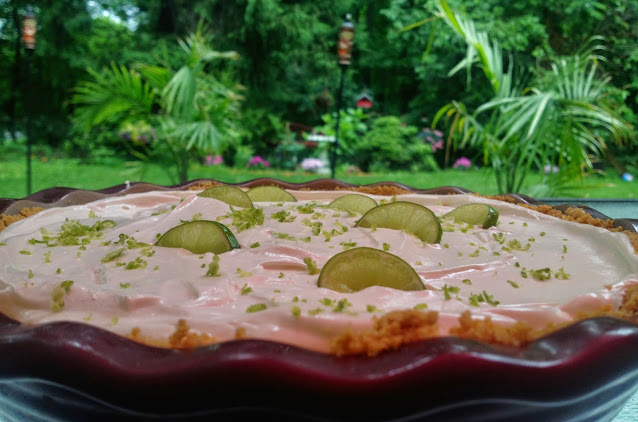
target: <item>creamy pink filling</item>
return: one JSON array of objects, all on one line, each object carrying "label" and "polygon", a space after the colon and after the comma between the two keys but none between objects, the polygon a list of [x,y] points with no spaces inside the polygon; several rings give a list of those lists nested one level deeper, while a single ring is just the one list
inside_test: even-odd
[{"label": "creamy pink filling", "polygon": [[[402,195],[396,199],[423,204],[439,215],[467,202],[489,203],[500,211],[499,226],[486,229],[446,223],[441,243],[429,245],[404,232],[381,228],[374,230],[353,227],[359,217],[318,207],[309,215],[296,208],[312,200],[324,204],[348,192],[294,192],[300,203],[256,203],[264,210],[265,224],[239,232],[225,215],[231,210],[227,204],[214,199],[197,197],[190,192],[153,192],[97,201],[86,205],[45,210],[0,232],[0,289],[0,311],[24,323],[36,324],[62,320],[85,322],[125,335],[138,326],[144,336],[165,338],[174,331],[177,320],[185,318],[191,328],[222,341],[234,338],[238,327],[249,337],[276,341],[327,352],[329,339],[346,328],[365,329],[371,325],[372,317],[388,311],[421,307],[440,312],[440,335],[445,335],[465,309],[507,325],[520,320],[537,327],[570,321],[575,315],[611,304],[618,306],[625,286],[638,283],[638,259],[626,236],[599,228],[568,222],[517,206],[467,195],[438,196],[426,195]],[[341,242],[380,249],[389,244],[389,251],[414,266],[428,290],[409,292],[375,286],[356,293],[345,294],[317,287],[318,275],[310,275],[303,258],[310,257],[321,268],[330,257],[345,249]],[[204,276],[214,254],[195,255],[185,250],[159,247],[127,249],[112,262],[101,262],[105,255],[124,246],[114,244],[122,233],[151,245],[161,233],[195,216],[225,223],[235,234],[242,248],[219,255],[220,277]],[[89,225],[109,218],[118,224],[103,231],[103,236],[81,246],[49,246],[28,241],[42,239],[41,228],[55,235],[67,218]],[[327,241],[323,235],[315,236],[304,220],[322,223],[322,230],[339,232]],[[282,224],[270,216],[284,209],[296,219]],[[553,277],[543,281],[533,278],[533,271],[549,268]],[[144,268],[126,269],[116,263],[128,263],[138,258],[146,263]],[[71,279],[73,283],[59,300],[60,283]],[[256,304],[266,309],[250,313]],[[485,292],[490,300],[476,301]],[[335,306],[346,298],[345,306]],[[377,201],[388,198],[373,196]]]}]

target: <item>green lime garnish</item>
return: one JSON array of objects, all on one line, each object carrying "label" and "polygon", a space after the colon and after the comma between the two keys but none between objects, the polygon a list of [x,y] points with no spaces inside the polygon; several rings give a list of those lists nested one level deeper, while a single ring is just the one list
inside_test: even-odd
[{"label": "green lime garnish", "polygon": [[249,198],[254,202],[297,202],[297,199],[291,194],[285,190],[277,186],[271,185],[265,186],[260,186],[249,189],[246,193]]},{"label": "green lime garnish", "polygon": [[369,211],[356,223],[356,227],[372,228],[371,227],[401,230],[414,235],[426,243],[440,243],[442,232],[441,226],[437,218],[432,211],[422,205],[409,202],[398,201],[377,206]]},{"label": "green lime garnish", "polygon": [[201,220],[189,222],[174,227],[161,236],[155,246],[178,248],[182,248],[196,254],[202,254],[208,252],[219,254],[235,249],[239,248],[239,243],[231,231],[224,225],[215,221]]},{"label": "green lime garnish", "polygon": [[217,199],[230,205],[245,208],[252,208],[253,205],[251,200],[246,193],[237,187],[223,185],[212,187],[202,192],[197,196]]},{"label": "green lime garnish", "polygon": [[424,290],[425,287],[419,276],[409,264],[395,255],[376,249],[365,247],[358,247],[335,255],[326,262],[321,271],[318,282],[318,286],[346,293],[356,292],[372,286],[382,286],[407,291]]},{"label": "green lime garnish", "polygon": [[479,225],[485,229],[496,225],[499,217],[499,212],[494,208],[486,204],[466,204],[456,208],[442,216],[441,218],[446,219],[453,220],[458,223],[465,223],[473,225]]},{"label": "green lime garnish", "polygon": [[374,207],[378,206],[377,202],[373,199],[367,196],[359,194],[348,194],[332,201],[327,207],[330,209],[364,214]]}]

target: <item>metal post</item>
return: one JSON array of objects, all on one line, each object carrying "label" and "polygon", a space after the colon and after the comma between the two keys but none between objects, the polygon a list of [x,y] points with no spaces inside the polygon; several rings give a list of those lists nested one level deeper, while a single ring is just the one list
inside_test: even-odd
[{"label": "metal post", "polygon": [[340,115],[342,104],[342,97],[344,81],[344,76],[347,65],[340,65],[341,70],[340,83],[338,92],[337,97],[337,112],[335,132],[335,140],[332,147],[331,168],[331,178],[334,179],[335,177],[335,173],[337,160],[339,144]]},{"label": "metal post", "polygon": [[331,178],[335,179],[335,174],[339,145],[340,116],[342,105],[342,100],[344,80],[344,76],[346,69],[351,64],[353,42],[354,38],[354,25],[351,20],[351,15],[347,13],[346,19],[341,25],[339,31],[339,39],[337,47],[337,53],[338,63],[341,69],[340,82],[337,97],[337,111],[335,140],[332,148],[331,171]]},{"label": "metal post", "polygon": [[32,165],[31,167],[32,144],[31,107],[32,103],[31,92],[32,94],[31,79],[31,64],[33,54],[36,44],[37,20],[30,6],[28,6],[23,19],[22,36],[24,47],[27,51],[26,66],[26,75],[25,98],[24,103],[26,118],[27,150],[26,158],[27,162],[27,195],[30,195],[32,191]]},{"label": "metal post", "polygon": [[32,194],[32,143],[31,112],[31,69],[31,64],[33,52],[32,48],[27,50],[26,67],[26,76],[25,99],[26,125],[27,145],[26,161],[27,167],[27,195]]}]

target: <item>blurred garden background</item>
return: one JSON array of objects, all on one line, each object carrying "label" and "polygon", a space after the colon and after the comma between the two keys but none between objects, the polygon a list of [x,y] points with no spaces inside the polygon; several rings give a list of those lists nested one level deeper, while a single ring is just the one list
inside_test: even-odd
[{"label": "blurred garden background", "polygon": [[[361,185],[389,179],[420,188],[455,185],[488,194],[518,192],[538,197],[638,198],[638,0],[299,0],[0,0],[0,197],[21,197],[27,195],[27,134],[32,142],[32,191],[57,186],[98,189],[132,180],[168,185],[204,177],[232,183],[267,176],[297,182],[330,176],[331,142],[323,142],[335,135],[340,70],[337,60],[337,39],[344,17],[350,13],[355,32],[351,65],[345,70],[338,140],[336,178]],[[22,38],[23,20],[30,10],[37,21],[36,48],[25,50]]]}]

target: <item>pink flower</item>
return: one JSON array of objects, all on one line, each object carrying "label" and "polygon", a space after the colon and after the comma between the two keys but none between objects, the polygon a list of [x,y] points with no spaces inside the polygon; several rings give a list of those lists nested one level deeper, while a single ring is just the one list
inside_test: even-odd
[{"label": "pink flower", "polygon": [[265,167],[269,167],[270,165],[268,161],[264,159],[260,156],[253,156],[250,160],[246,165],[247,168],[254,167],[258,167],[262,166]]},{"label": "pink flower", "polygon": [[467,158],[465,157],[461,157],[454,162],[453,168],[460,168],[458,167],[466,168],[466,169],[471,167],[471,161]]},{"label": "pink flower", "polygon": [[223,157],[220,155],[213,156],[209,155],[205,157],[203,164],[206,166],[213,166],[218,165],[223,163]]},{"label": "pink flower", "polygon": [[443,149],[444,145],[443,144],[443,140],[440,140],[431,144],[432,150],[434,152],[440,149]]}]

